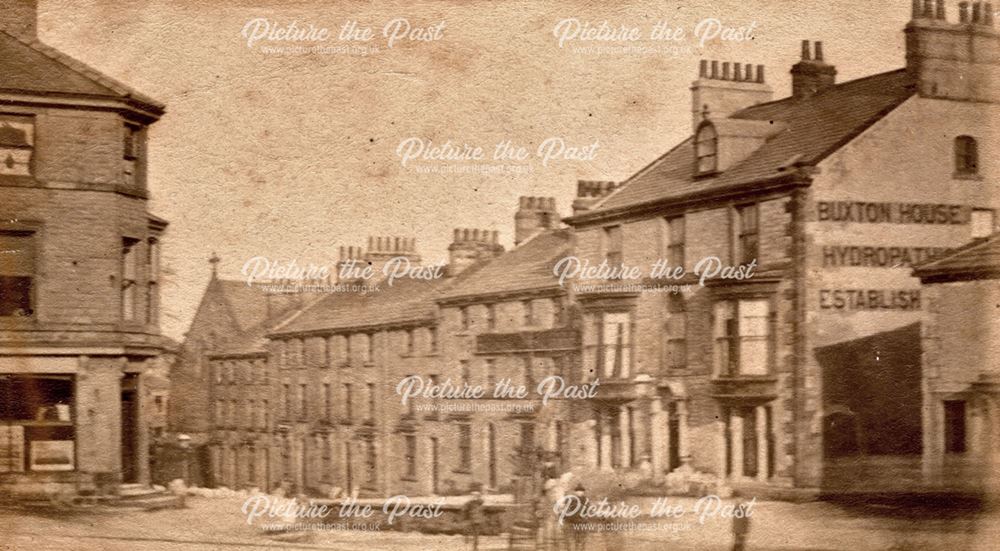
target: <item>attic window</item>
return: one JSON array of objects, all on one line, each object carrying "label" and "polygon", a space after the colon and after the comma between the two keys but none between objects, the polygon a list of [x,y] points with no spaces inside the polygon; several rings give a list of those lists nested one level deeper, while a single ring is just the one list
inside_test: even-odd
[{"label": "attic window", "polygon": [[713,124],[705,122],[701,125],[697,132],[695,141],[696,157],[696,175],[705,175],[715,173],[718,169],[718,134]]}]

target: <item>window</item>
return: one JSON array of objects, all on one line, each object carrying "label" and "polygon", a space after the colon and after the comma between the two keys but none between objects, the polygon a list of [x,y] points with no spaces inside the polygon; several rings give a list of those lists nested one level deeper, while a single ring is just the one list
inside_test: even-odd
[{"label": "window", "polygon": [[334,360],[333,356],[334,348],[333,339],[337,337],[331,336],[329,337],[324,337],[322,342],[323,354],[323,362],[322,367],[328,367],[332,366]]},{"label": "window", "polygon": [[415,479],[417,476],[417,436],[409,433],[404,436],[404,456],[406,468],[404,478],[411,479]]},{"label": "window", "polygon": [[436,353],[438,350],[438,334],[437,327],[432,326],[428,329],[429,345],[429,351],[432,353]]},{"label": "window", "polygon": [[129,124],[125,124],[123,130],[123,159],[122,163],[123,183],[130,186],[135,184],[137,172],[141,161],[142,145],[142,131],[140,127]]},{"label": "window", "polygon": [[458,425],[458,437],[459,465],[457,470],[465,472],[471,471],[472,467],[472,455],[471,450],[472,446],[471,439],[471,425],[467,423],[462,423]]},{"label": "window", "polygon": [[345,335],[344,338],[344,365],[350,365],[352,357],[351,348],[351,335]]},{"label": "window", "polygon": [[955,172],[959,175],[973,175],[978,174],[978,148],[977,141],[973,138],[969,136],[960,136],[955,139],[954,145],[955,151]]},{"label": "window", "polygon": [[609,226],[604,229],[604,241],[605,259],[609,265],[614,266],[621,264],[623,260],[622,251],[622,230],[621,226]]},{"label": "window", "polygon": [[486,318],[487,328],[490,332],[496,329],[496,306],[493,304],[487,304],[486,307]]},{"label": "window", "polygon": [[343,420],[347,423],[352,423],[352,408],[353,410],[352,401],[353,400],[352,393],[352,385],[348,383],[343,384],[344,400]]},{"label": "window", "polygon": [[532,300],[522,300],[523,324],[525,327],[529,327],[535,325],[534,304]]},{"label": "window", "polygon": [[686,336],[686,317],[684,298],[675,295],[668,298],[667,315],[664,334],[666,338],[665,347],[666,356],[664,364],[670,369],[682,369],[686,367],[687,361]]},{"label": "window", "polygon": [[27,176],[31,175],[31,164],[34,142],[34,121],[32,116],[6,115],[0,114],[0,175]]},{"label": "window", "polygon": [[292,417],[291,408],[292,404],[291,403],[290,384],[284,383],[282,391],[282,398],[284,414],[284,419],[289,419]]},{"label": "window", "polygon": [[759,241],[758,206],[755,204],[737,207],[737,214],[739,222],[738,247],[738,257],[740,264],[749,264],[758,258],[759,250]]},{"label": "window", "polygon": [[409,329],[405,331],[405,355],[413,355],[415,350],[415,337],[413,329]]},{"label": "window", "polygon": [[944,428],[945,452],[958,454],[966,452],[966,402],[957,400],[943,401],[944,415]]},{"label": "window", "polygon": [[597,359],[599,371],[604,378],[625,378],[629,377],[631,344],[630,325],[630,315],[626,312],[609,313],[604,314],[598,318],[599,324],[597,329],[598,337],[598,350]]},{"label": "window", "polygon": [[323,383],[323,393],[324,407],[323,411],[324,419],[328,422],[332,421],[333,411],[333,401],[331,387],[330,383]]},{"label": "window", "polygon": [[533,390],[534,384],[533,361],[532,357],[528,356],[524,356],[522,359],[522,372],[523,378],[522,378],[524,386],[529,390]]},{"label": "window", "polygon": [[363,345],[361,349],[362,355],[362,364],[369,364],[372,362],[373,354],[373,342],[372,335],[366,334],[361,334],[360,337],[363,341]]},{"label": "window", "polygon": [[0,473],[32,471],[75,471],[74,394],[74,381],[71,375],[15,375],[5,374],[0,376]]},{"label": "window", "polygon": [[373,439],[369,439],[365,441],[366,451],[366,467],[367,475],[366,484],[370,487],[374,487],[377,482],[377,456],[376,445]]},{"label": "window", "polygon": [[376,414],[376,385],[373,383],[367,383],[366,385],[367,391],[368,405],[368,421],[374,421]]},{"label": "window", "polygon": [[35,242],[33,233],[24,231],[0,231],[0,252],[3,256],[0,266],[0,317],[29,317],[34,315],[34,306],[33,289],[35,273]]},{"label": "window", "polygon": [[122,244],[121,267],[121,314],[124,321],[132,321],[136,319],[136,299],[137,267],[138,255],[136,250],[139,240],[130,238],[122,238]]},{"label": "window", "polygon": [[496,382],[496,360],[492,358],[485,359],[485,361],[487,380],[487,384],[490,388],[486,392],[492,392],[492,388]]},{"label": "window", "polygon": [[262,410],[263,412],[261,426],[262,429],[268,429],[270,422],[270,417],[269,400],[262,400]]},{"label": "window", "polygon": [[683,215],[666,219],[666,252],[668,264],[673,267],[684,267],[685,259],[685,219]]},{"label": "window", "polygon": [[990,209],[973,209],[971,213],[970,225],[971,227],[971,238],[976,239],[987,237],[993,234],[996,229],[996,214],[994,210]]},{"label": "window", "polygon": [[461,330],[466,331],[470,329],[470,319],[469,315],[468,308],[463,306],[459,308],[460,316],[460,324]]},{"label": "window", "polygon": [[308,412],[308,404],[307,383],[299,383],[297,400],[299,408],[298,414],[300,419],[305,419]]},{"label": "window", "polygon": [[769,371],[770,337],[770,323],[769,304],[767,300],[753,300],[727,301],[715,303],[714,312],[715,365],[717,375],[730,377],[742,375],[766,375]]},{"label": "window", "polygon": [[460,375],[462,383],[467,383],[471,385],[471,373],[469,360],[464,359],[459,361],[460,367]]},{"label": "window", "polygon": [[157,239],[152,238],[148,240],[147,257],[147,265],[148,283],[146,301],[146,323],[151,325],[158,323],[159,289],[158,284],[160,268],[160,246]]},{"label": "window", "polygon": [[714,126],[710,123],[706,123],[701,126],[697,132],[695,145],[696,153],[696,174],[701,175],[706,175],[714,173],[718,170],[718,136]]}]

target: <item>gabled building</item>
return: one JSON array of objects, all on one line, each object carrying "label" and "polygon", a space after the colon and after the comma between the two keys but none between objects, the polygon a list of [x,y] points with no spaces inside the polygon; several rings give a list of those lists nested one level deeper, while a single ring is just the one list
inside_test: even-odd
[{"label": "gabled building", "polygon": [[0,493],[35,495],[57,493],[113,494],[120,483],[148,483],[148,430],[144,418],[149,408],[143,375],[162,349],[159,322],[159,249],[167,222],[148,212],[146,130],[164,114],[164,105],[39,42],[37,34],[37,2],[29,0],[0,0],[0,179],[0,338]]},{"label": "gabled building", "polygon": [[[594,263],[637,265],[645,275],[660,258],[687,271],[684,280],[646,279],[649,289],[665,283],[691,283],[692,293],[625,290],[621,285],[589,286],[574,294],[583,313],[583,372],[601,376],[601,396],[614,402],[594,418],[602,468],[641,468],[652,450],[664,445],[656,473],[679,467],[713,473],[735,485],[818,489],[837,479],[837,468],[884,456],[920,457],[921,406],[918,322],[926,305],[911,267],[994,230],[1000,197],[995,159],[1000,151],[992,125],[999,115],[1000,38],[980,3],[948,20],[944,3],[915,3],[913,18],[906,26],[906,67],[840,84],[819,43],[803,42],[801,61],[792,68],[792,96],[774,101],[762,67],[741,63],[703,62],[692,86],[692,125],[690,137],[626,180],[603,199],[565,221],[573,227],[577,255]],[[754,267],[753,277],[738,279],[709,274],[703,285],[695,270],[709,256],[728,266]]]}]

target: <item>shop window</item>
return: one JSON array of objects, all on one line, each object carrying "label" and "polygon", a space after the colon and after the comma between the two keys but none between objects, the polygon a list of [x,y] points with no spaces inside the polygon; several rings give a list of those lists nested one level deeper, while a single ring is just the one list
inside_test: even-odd
[{"label": "shop window", "polygon": [[70,471],[75,469],[75,436],[73,420],[74,390],[74,379],[68,375],[0,375],[0,472],[51,471]]}]

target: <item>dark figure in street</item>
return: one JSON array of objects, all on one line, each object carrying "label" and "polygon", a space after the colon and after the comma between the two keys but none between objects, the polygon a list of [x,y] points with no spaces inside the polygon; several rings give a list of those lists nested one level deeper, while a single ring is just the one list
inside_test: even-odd
[{"label": "dark figure in street", "polygon": [[479,490],[473,490],[471,493],[471,499],[465,505],[464,510],[466,525],[466,536],[471,538],[472,546],[472,551],[478,551],[479,538],[485,525],[484,501]]},{"label": "dark figure in street", "polygon": [[738,506],[737,513],[733,518],[732,530],[733,532],[733,551],[745,551],[750,529],[750,517],[749,512],[750,508],[748,503],[744,502]]}]

